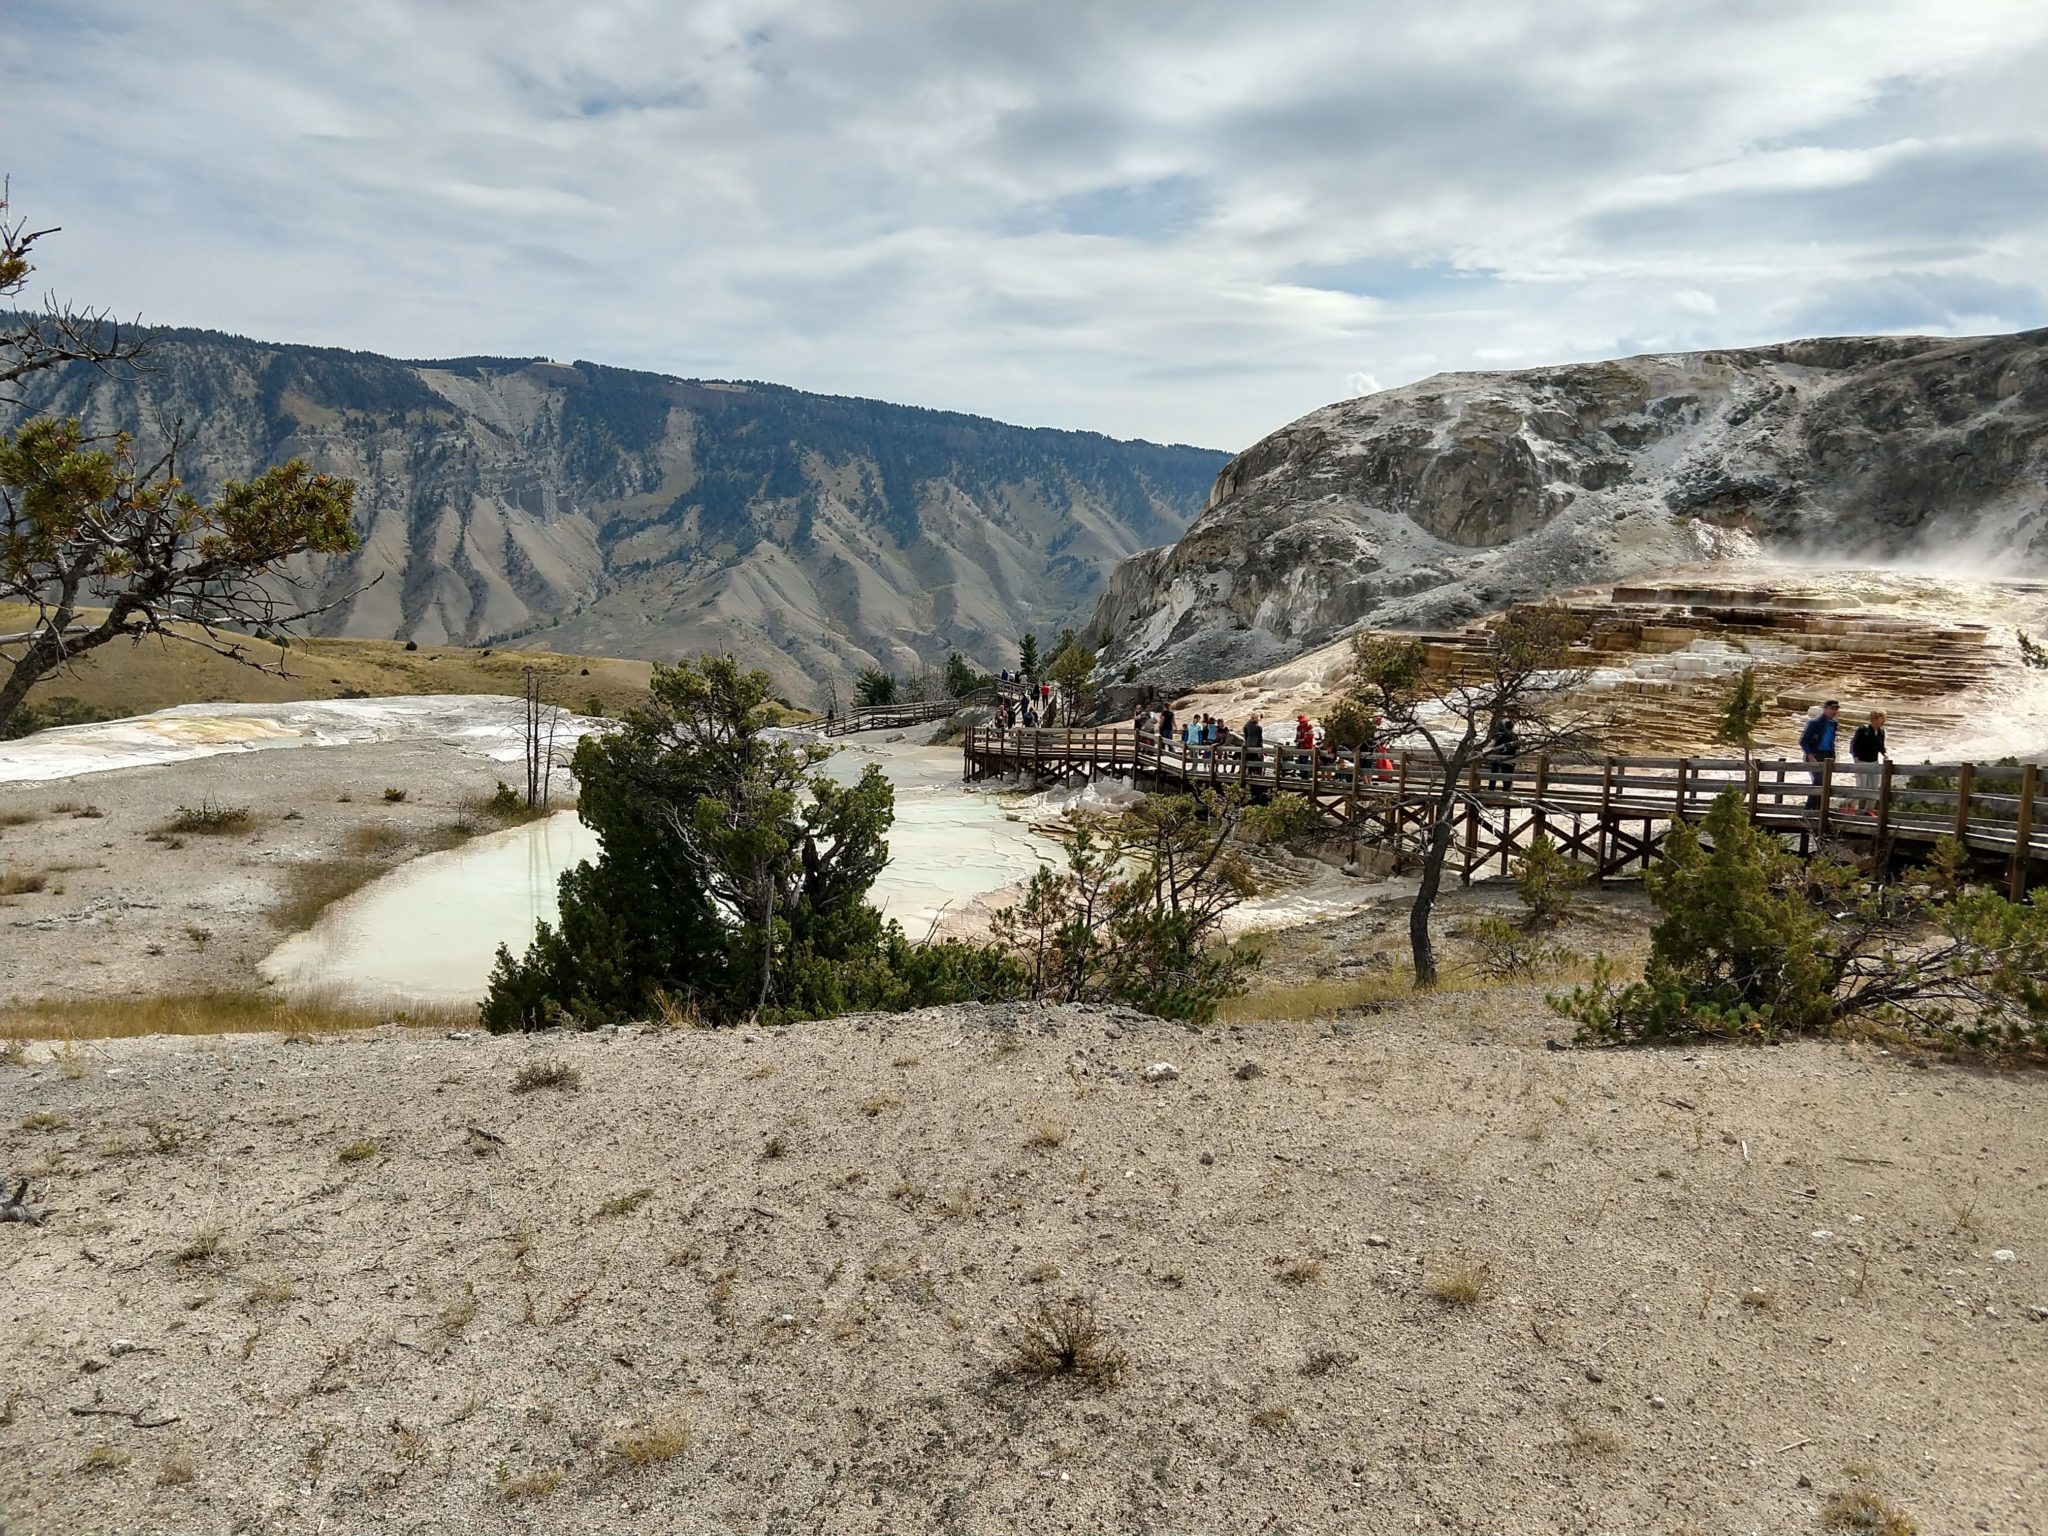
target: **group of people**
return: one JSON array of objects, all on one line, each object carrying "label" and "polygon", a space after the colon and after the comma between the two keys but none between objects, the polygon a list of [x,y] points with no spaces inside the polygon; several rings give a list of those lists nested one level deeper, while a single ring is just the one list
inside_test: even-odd
[{"label": "group of people", "polygon": [[[1851,734],[1849,745],[1851,763],[1846,794],[1841,775],[1832,775],[1838,796],[1832,808],[1845,814],[1878,815],[1876,805],[1883,764],[1889,761],[1885,712],[1877,710]],[[1841,728],[1839,700],[1830,700],[1810,710],[1799,743],[1803,761],[1811,765],[1809,772],[1817,791],[1831,776],[1824,765],[1837,762]],[[1819,809],[1822,796],[1817,792],[1806,800],[1809,809]]]},{"label": "group of people", "polygon": [[[1018,696],[1003,695],[998,706],[998,722],[1005,729],[1049,727],[1058,723],[1064,701],[1061,690],[1051,682],[1026,683]],[[1002,674],[1002,681],[1007,684],[1016,680],[1015,674],[1005,670]]]}]

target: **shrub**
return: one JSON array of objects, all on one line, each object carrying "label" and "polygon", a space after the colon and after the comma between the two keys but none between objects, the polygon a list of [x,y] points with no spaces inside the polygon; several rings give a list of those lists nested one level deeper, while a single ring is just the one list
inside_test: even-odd
[{"label": "shrub", "polygon": [[404,642],[404,650],[407,652],[416,652],[419,648],[418,644],[416,640],[409,639]]},{"label": "shrub", "polygon": [[1102,1330],[1091,1301],[1079,1295],[1059,1301],[1041,1300],[1007,1338],[1013,1367],[1020,1374],[1041,1379],[1072,1377],[1104,1391],[1117,1385],[1129,1370],[1125,1352]]},{"label": "shrub", "polygon": [[1934,867],[1898,885],[1877,886],[1840,864],[1801,861],[1749,823],[1738,790],[1719,797],[1699,830],[1676,826],[1667,839],[1664,858],[1645,879],[1660,914],[1643,981],[1617,987],[1608,966],[1598,966],[1593,983],[1552,1004],[1580,1024],[1580,1038],[1592,1043],[1635,1043],[1698,1036],[1762,1039],[1832,1031],[1853,1023],[1872,1024],[1940,1048],[2039,1055],[2048,1046],[2048,892],[2016,904],[1991,891],[1959,886],[1960,851],[1940,846]]},{"label": "shrub", "polygon": [[382,798],[388,803],[403,803],[408,797],[408,790],[398,787],[385,787],[382,792]]},{"label": "shrub", "polygon": [[1300,842],[1318,830],[1321,824],[1321,815],[1313,804],[1303,796],[1285,792],[1276,795],[1263,804],[1251,806],[1244,811],[1241,822],[1254,843],[1288,845]]},{"label": "shrub", "polygon": [[526,1064],[519,1069],[512,1082],[512,1092],[521,1093],[542,1089],[558,1089],[572,1092],[580,1087],[580,1071],[573,1065],[558,1058],[543,1058]]},{"label": "shrub", "polygon": [[1506,982],[1551,975],[1582,963],[1582,956],[1567,947],[1539,939],[1521,927],[1497,916],[1489,916],[1475,924],[1469,936],[1473,969],[1488,980]]},{"label": "shrub", "polygon": [[161,830],[169,834],[224,835],[248,829],[253,820],[250,807],[222,805],[203,799],[200,807],[181,806]]},{"label": "shrub", "polygon": [[1919,1527],[1902,1511],[1880,1496],[1866,1489],[1854,1488],[1834,1493],[1824,1502],[1821,1521],[1828,1529],[1881,1536],[1916,1536]]},{"label": "shrub", "polygon": [[997,943],[1018,964],[1033,999],[1118,1002],[1161,1017],[1206,1022],[1222,1001],[1243,992],[1245,973],[1259,962],[1257,952],[1216,945],[1221,920],[1255,888],[1244,864],[1230,849],[1240,803],[1209,791],[1199,796],[1156,796],[1099,829],[1083,824],[1069,841],[1067,872],[1039,869],[1019,903],[996,911],[990,926]]},{"label": "shrub", "polygon": [[1525,924],[1531,931],[1553,927],[1565,917],[1586,878],[1585,869],[1564,856],[1547,836],[1538,833],[1513,866],[1517,892],[1526,909]]},{"label": "shrub", "polygon": [[693,1442],[695,1433],[688,1421],[679,1414],[670,1414],[645,1425],[621,1431],[612,1436],[605,1446],[608,1461],[613,1469],[638,1469],[662,1464],[684,1454]]},{"label": "shrub", "polygon": [[1430,1281],[1429,1290],[1434,1297],[1448,1305],[1460,1307],[1474,1307],[1485,1297],[1491,1278],[1490,1266],[1461,1260],[1450,1265]]}]

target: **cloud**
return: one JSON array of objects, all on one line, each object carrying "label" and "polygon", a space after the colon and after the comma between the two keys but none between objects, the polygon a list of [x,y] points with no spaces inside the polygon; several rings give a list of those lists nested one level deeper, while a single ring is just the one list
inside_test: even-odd
[{"label": "cloud", "polygon": [[705,376],[746,376],[1044,423],[1236,447],[1358,387],[1443,370],[1758,342],[1825,329],[1993,330],[2048,324],[2047,9],[2035,0],[1716,0],[1590,0],[1537,8],[1502,0],[1311,0],[1276,8],[1203,0],[999,0],[967,7],[930,0],[596,0],[284,7],[261,0],[16,0],[0,42],[16,207],[65,231],[47,244],[44,277],[63,292],[162,321],[408,354],[550,354]]}]

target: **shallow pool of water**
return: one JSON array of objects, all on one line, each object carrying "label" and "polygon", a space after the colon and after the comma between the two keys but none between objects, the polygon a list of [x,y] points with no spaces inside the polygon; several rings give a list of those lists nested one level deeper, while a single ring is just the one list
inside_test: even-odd
[{"label": "shallow pool of water", "polygon": [[[556,882],[561,871],[597,854],[597,837],[572,813],[563,813],[537,823],[476,839],[458,849],[413,860],[328,910],[311,929],[286,941],[263,962],[263,973],[290,991],[339,993],[366,1000],[460,1002],[482,997],[499,943],[522,949],[538,922],[556,920]],[[843,752],[832,762],[833,776],[850,781],[868,761],[879,762],[897,788],[897,820],[889,838],[891,861],[871,893],[875,904],[916,938],[951,908],[1024,879],[1060,850],[1013,819],[997,797],[964,793],[958,784],[958,753],[941,749],[880,747]]]}]

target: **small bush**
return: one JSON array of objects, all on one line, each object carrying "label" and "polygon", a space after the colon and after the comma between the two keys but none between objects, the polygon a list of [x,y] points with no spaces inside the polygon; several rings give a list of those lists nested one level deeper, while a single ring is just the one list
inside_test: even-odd
[{"label": "small bush", "polygon": [[1531,932],[1553,927],[1567,915],[1587,876],[1585,869],[1564,856],[1547,836],[1538,834],[1513,865],[1517,893],[1526,908],[1525,925]]},{"label": "small bush", "polygon": [[1259,844],[1290,845],[1302,841],[1318,830],[1322,819],[1316,807],[1304,797],[1293,793],[1279,793],[1265,803],[1246,808],[1241,822],[1252,841]]},{"label": "small bush", "polygon": [[174,1251],[172,1257],[181,1264],[194,1265],[210,1261],[221,1253],[225,1244],[225,1231],[219,1224],[209,1224],[200,1228],[180,1247]]},{"label": "small bush", "polygon": [[573,1065],[558,1058],[543,1058],[520,1067],[513,1080],[511,1092],[521,1093],[544,1089],[574,1091],[580,1088],[580,1071]]},{"label": "small bush", "polygon": [[1066,1128],[1056,1122],[1047,1120],[1034,1124],[1026,1138],[1026,1146],[1035,1150],[1052,1150],[1062,1145],[1068,1135]]},{"label": "small bush", "polygon": [[1301,1258],[1282,1264],[1276,1277],[1283,1283],[1297,1287],[1303,1287],[1319,1278],[1324,1270],[1320,1261],[1309,1258]]},{"label": "small bush", "polygon": [[174,1487],[189,1485],[195,1481],[197,1476],[196,1466],[189,1454],[181,1450],[173,1450],[166,1458],[159,1472],[156,1480],[159,1486]]},{"label": "small bush", "polygon": [[1506,982],[1558,975],[1584,963],[1582,956],[1567,947],[1539,940],[1528,930],[1496,916],[1489,916],[1476,923],[1469,936],[1472,967],[1483,977],[1491,981]]},{"label": "small bush", "polygon": [[1833,1493],[1825,1502],[1822,1511],[1822,1522],[1828,1529],[1882,1536],[1917,1536],[1918,1525],[1901,1510],[1874,1492],[1859,1487]]},{"label": "small bush", "polygon": [[339,1161],[344,1164],[352,1164],[370,1159],[376,1155],[380,1149],[376,1140],[363,1139],[351,1143],[341,1149],[338,1155]]},{"label": "small bush", "polygon": [[204,799],[199,807],[180,806],[160,830],[166,834],[213,835],[226,835],[248,830],[254,821],[250,807],[219,804]]},{"label": "small bush", "polygon": [[1103,1331],[1091,1301],[1078,1295],[1060,1301],[1042,1300],[1008,1336],[1012,1365],[1019,1374],[1040,1379],[1071,1377],[1103,1391],[1118,1385],[1129,1369],[1125,1352]]},{"label": "small bush", "polygon": [[382,792],[382,799],[389,803],[402,803],[408,799],[408,790],[398,787],[385,787]]},{"label": "small bush", "polygon": [[608,1441],[605,1448],[608,1461],[613,1470],[640,1469],[660,1465],[683,1455],[693,1443],[694,1431],[686,1418],[677,1413],[667,1415],[649,1424],[617,1432]]},{"label": "small bush", "polygon": [[417,652],[419,648],[417,640],[409,639],[404,642],[403,649],[407,652]]}]

